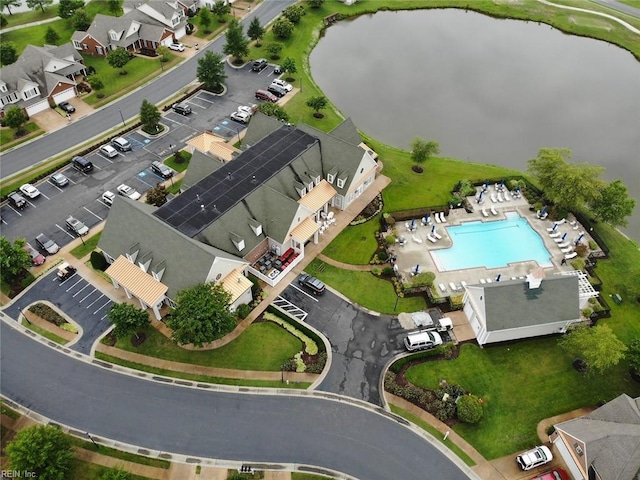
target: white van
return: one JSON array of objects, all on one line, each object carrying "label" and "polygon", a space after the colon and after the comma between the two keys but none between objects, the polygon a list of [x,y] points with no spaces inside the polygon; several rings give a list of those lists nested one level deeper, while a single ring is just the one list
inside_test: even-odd
[{"label": "white van", "polygon": [[408,334],[404,341],[406,349],[409,351],[413,351],[429,349],[433,348],[443,343],[441,336],[435,331],[423,330]]}]

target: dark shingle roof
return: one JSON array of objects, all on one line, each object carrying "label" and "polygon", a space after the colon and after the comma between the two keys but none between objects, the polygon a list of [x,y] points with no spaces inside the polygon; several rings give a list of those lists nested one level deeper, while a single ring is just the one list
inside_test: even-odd
[{"label": "dark shingle roof", "polygon": [[213,158],[198,150],[194,149],[189,165],[183,178],[183,181],[181,186],[182,190],[186,190],[208,175],[222,167],[223,163],[217,159]]},{"label": "dark shingle roof", "polygon": [[358,146],[362,141],[362,140],[351,118],[347,118],[347,119],[333,129],[329,133],[332,137],[338,138],[352,145]]}]

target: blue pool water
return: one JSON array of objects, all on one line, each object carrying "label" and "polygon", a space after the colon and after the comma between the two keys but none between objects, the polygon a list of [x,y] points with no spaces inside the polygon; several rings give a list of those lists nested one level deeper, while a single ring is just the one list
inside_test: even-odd
[{"label": "blue pool water", "polygon": [[526,220],[514,212],[508,212],[506,220],[487,222],[471,222],[456,226],[447,227],[447,231],[453,242],[453,246],[447,249],[432,251],[432,256],[436,265],[440,271],[445,271],[480,267],[495,268],[504,267],[511,263],[535,260],[542,267],[553,267],[550,254],[538,233],[534,231]]}]

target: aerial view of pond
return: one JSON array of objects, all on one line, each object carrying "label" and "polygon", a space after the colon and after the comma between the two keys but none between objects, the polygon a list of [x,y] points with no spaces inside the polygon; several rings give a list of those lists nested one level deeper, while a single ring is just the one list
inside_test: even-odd
[{"label": "aerial view of pond", "polygon": [[346,116],[350,116],[361,130],[385,143],[407,149],[415,137],[439,141],[442,155],[477,162],[494,164],[526,170],[528,159],[535,158],[540,147],[565,147],[571,149],[573,162],[586,162],[605,166],[605,180],[622,179],[638,203],[625,233],[640,242],[640,64],[629,52],[604,42],[565,34],[547,25],[513,20],[500,20],[464,10],[447,9],[397,12],[381,12],[338,23],[328,29],[310,56],[313,78],[324,92]]}]

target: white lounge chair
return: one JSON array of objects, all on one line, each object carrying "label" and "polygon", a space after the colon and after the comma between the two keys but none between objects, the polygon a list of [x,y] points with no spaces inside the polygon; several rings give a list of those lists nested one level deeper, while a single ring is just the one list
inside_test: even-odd
[{"label": "white lounge chair", "polygon": [[565,248],[571,245],[571,243],[570,242],[565,240],[565,241],[562,242],[557,244],[558,247],[561,248]]},{"label": "white lounge chair", "polygon": [[461,281],[460,283],[463,288],[466,288],[467,284],[467,282],[465,281]]},{"label": "white lounge chair", "polygon": [[442,237],[435,229],[433,232],[433,236],[437,239],[442,239]]},{"label": "white lounge chair", "polygon": [[565,259],[572,259],[576,257],[578,255],[577,252],[572,252],[565,255]]},{"label": "white lounge chair", "polygon": [[436,243],[437,241],[437,239],[430,234],[428,234],[426,238],[433,243]]},{"label": "white lounge chair", "polygon": [[494,207],[492,206],[491,205],[491,210],[490,208],[492,215],[496,216],[498,214]]},{"label": "white lounge chair", "polygon": [[440,217],[439,216],[439,212],[435,212],[433,215],[434,219],[435,219],[436,223],[441,223]]},{"label": "white lounge chair", "polygon": [[456,287],[455,283],[451,282],[449,282],[449,286],[453,292],[457,291],[457,287]]},{"label": "white lounge chair", "polygon": [[498,192],[497,197],[498,202],[502,203],[504,201],[503,199],[502,192]]},{"label": "white lounge chair", "polygon": [[487,211],[486,212],[486,208],[483,207],[482,210],[482,214],[484,217],[488,217],[489,215]]},{"label": "white lounge chair", "polygon": [[556,230],[557,230],[557,226],[554,230],[554,227],[549,227],[545,229],[547,230],[545,231],[552,233]]},{"label": "white lounge chair", "polygon": [[412,237],[413,241],[419,244],[422,244],[423,242],[420,238],[414,235]]},{"label": "white lounge chair", "polygon": [[505,202],[506,201],[510,201],[510,197],[509,192],[506,188],[503,193],[504,197]]},{"label": "white lounge chair", "polygon": [[496,203],[497,201],[497,199],[495,193],[492,192],[490,195],[490,198],[493,203]]},{"label": "white lounge chair", "polygon": [[557,238],[553,238],[554,242],[559,243],[561,243],[565,241],[565,240],[561,239],[563,238],[561,237]]},{"label": "white lounge chair", "polygon": [[561,236],[561,232],[554,232],[556,233],[551,233],[550,236],[552,238],[559,238]]},{"label": "white lounge chair", "polygon": [[446,293],[447,289],[445,285],[446,284],[440,283],[439,286],[439,288],[442,293]]},{"label": "white lounge chair", "polygon": [[574,247],[571,246],[561,249],[561,252],[564,253],[568,253],[572,252],[573,248]]},{"label": "white lounge chair", "polygon": [[486,281],[487,283],[491,283],[494,281],[490,278],[487,278]]},{"label": "white lounge chair", "polygon": [[446,219],[445,212],[441,212],[440,214],[440,218],[442,223],[446,223]]},{"label": "white lounge chair", "polygon": [[486,284],[486,280],[484,279],[480,279],[480,283],[482,284]]},{"label": "white lounge chair", "polygon": [[563,219],[554,222],[554,224],[559,225],[561,225],[565,223],[566,222],[566,218],[561,218]]}]

